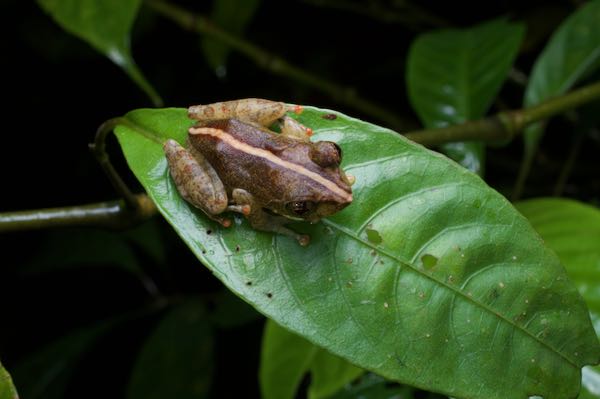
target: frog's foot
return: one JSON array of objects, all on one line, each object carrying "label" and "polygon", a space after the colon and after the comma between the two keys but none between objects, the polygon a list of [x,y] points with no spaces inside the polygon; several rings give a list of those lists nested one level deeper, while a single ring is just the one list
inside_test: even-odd
[{"label": "frog's foot", "polygon": [[313,130],[303,125],[296,120],[286,115],[284,115],[278,120],[282,135],[299,140],[304,141],[309,141],[309,138],[313,135]]},{"label": "frog's foot", "polygon": [[246,210],[247,212],[242,211],[254,229],[260,230],[274,232],[295,238],[301,246],[306,246],[310,241],[310,236],[299,234],[284,226],[290,220],[282,216],[273,215],[264,211],[256,202],[251,194],[242,189],[233,189],[232,194],[233,203],[237,203],[232,207],[240,207],[239,210]]}]

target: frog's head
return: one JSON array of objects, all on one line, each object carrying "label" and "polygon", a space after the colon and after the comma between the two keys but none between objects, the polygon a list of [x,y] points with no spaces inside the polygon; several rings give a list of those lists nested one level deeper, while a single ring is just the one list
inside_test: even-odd
[{"label": "frog's head", "polygon": [[287,200],[278,212],[290,218],[304,220],[314,223],[343,209],[352,202],[352,189],[353,177],[348,177],[340,167],[342,155],[341,150],[336,143],[325,141],[312,143],[309,157],[313,163],[310,167],[308,161],[305,166],[310,169],[307,179],[303,180],[302,184],[294,184],[294,189],[287,190],[292,196],[287,198]]}]

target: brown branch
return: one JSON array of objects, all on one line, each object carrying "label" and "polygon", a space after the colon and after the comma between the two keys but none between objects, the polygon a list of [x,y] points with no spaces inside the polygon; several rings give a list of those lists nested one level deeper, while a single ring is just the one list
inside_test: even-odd
[{"label": "brown branch", "polygon": [[466,122],[462,124],[449,126],[444,128],[428,129],[406,133],[405,137],[426,146],[434,146],[449,142],[476,140],[488,142],[508,141],[521,132],[526,126],[535,122],[541,121],[579,106],[600,98],[600,82],[596,82],[566,94],[549,100],[533,107],[516,110],[501,112],[493,116],[479,120]]},{"label": "brown branch", "polygon": [[134,200],[137,205],[133,208],[126,205],[124,200],[120,200],[77,206],[20,211],[0,213],[0,232],[7,232],[71,226],[83,226],[100,227],[114,229],[124,229],[132,227],[148,219],[157,212],[156,206],[145,194],[134,195]]}]

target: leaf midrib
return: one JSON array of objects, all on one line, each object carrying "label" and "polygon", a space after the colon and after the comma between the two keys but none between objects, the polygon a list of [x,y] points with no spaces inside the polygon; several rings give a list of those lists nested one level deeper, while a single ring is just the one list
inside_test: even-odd
[{"label": "leaf midrib", "polygon": [[528,336],[565,360],[575,368],[580,368],[577,364],[561,352],[544,341],[542,341],[536,336],[524,328],[523,328],[485,304],[478,301],[474,298],[466,294],[454,287],[427,274],[409,262],[400,258],[391,252],[369,242],[358,236],[352,231],[328,219],[322,219],[322,222],[332,228],[333,228],[368,247],[375,251],[392,259],[398,263],[409,268],[418,274],[436,283],[454,293],[458,296],[467,301],[495,316],[500,320],[508,324]]},{"label": "leaf midrib", "polygon": [[[500,320],[512,326],[517,330],[532,338],[536,342],[547,348],[552,352],[557,354],[576,368],[578,368],[577,364],[562,353],[537,337],[528,331],[488,306],[463,293],[463,292],[444,282],[436,279],[432,276],[425,273],[408,261],[401,259],[396,255],[363,239],[350,230],[328,219],[322,219],[323,223],[333,228],[368,247],[394,260],[401,265],[408,267],[418,274],[436,283],[454,293],[458,296],[467,301],[495,316]],[[162,146],[162,142],[156,134],[126,117],[122,117],[123,125],[129,128],[136,130],[144,137]],[[385,129],[382,133],[397,135],[390,131]],[[350,122],[354,118],[349,118]]]}]

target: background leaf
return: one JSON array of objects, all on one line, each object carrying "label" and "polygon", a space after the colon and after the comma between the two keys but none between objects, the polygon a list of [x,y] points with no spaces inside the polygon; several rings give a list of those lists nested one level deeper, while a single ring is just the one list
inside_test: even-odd
[{"label": "background leaf", "polygon": [[[524,32],[523,24],[510,23],[503,19],[497,19],[466,29],[449,29],[423,34],[414,41],[409,52],[407,64],[407,85],[410,102],[424,125],[428,128],[442,127],[480,118],[486,113],[497,95],[517,54]],[[476,173],[483,174],[484,160],[484,144],[479,142],[448,143],[442,147],[444,152],[467,168]]]},{"label": "background leaf", "polygon": [[66,31],[77,36],[88,43],[124,70],[130,77],[150,98],[155,106],[162,106],[162,101],[155,89],[149,84],[135,63],[131,54],[130,45],[130,32],[142,0],[37,0],[41,7]]},{"label": "background leaf", "polygon": [[308,391],[308,399],[316,399],[327,398],[334,394],[365,372],[363,370],[349,363],[345,360],[337,356],[331,354],[323,349],[319,349],[315,355],[310,365],[311,381]]},{"label": "background leaf", "polygon": [[[224,30],[235,35],[241,35],[253,17],[260,4],[260,0],[246,0],[242,1],[234,0],[215,0],[213,3],[213,9],[211,15],[211,21]],[[225,77],[227,72],[226,63],[231,48],[222,42],[209,37],[204,36],[202,39],[202,47],[207,60],[210,66],[214,69],[218,77]]]},{"label": "background leaf", "polygon": [[[563,94],[571,88],[579,81],[588,76],[600,66],[600,12],[600,0],[593,0],[581,5],[579,9],[566,19],[553,34],[545,48],[534,64],[525,93],[524,105],[530,107],[538,104],[550,98]],[[515,191],[515,197],[519,197],[530,169],[536,151],[544,130],[544,122],[538,122],[527,127],[524,132],[524,143],[525,153]]]},{"label": "background leaf", "polygon": [[23,398],[32,399],[56,399],[64,397],[67,384],[74,373],[77,365],[86,352],[98,338],[114,326],[114,321],[111,321],[84,328],[62,337],[27,357],[16,366],[13,371],[14,380],[18,386]]},{"label": "background leaf", "polygon": [[318,349],[311,343],[286,330],[270,320],[265,325],[263,336],[259,374],[261,393],[263,399],[292,399],[296,397],[296,392],[301,381]]},{"label": "background leaf", "polygon": [[187,300],[171,309],[152,332],[144,344],[132,373],[127,398],[132,399],[142,398],[146,399],[171,397],[180,399],[197,398],[207,397],[212,379],[213,349],[212,329],[207,322],[207,318],[202,301],[196,300]]},{"label": "background leaf", "polygon": [[[550,98],[564,93],[600,66],[600,16],[600,1],[594,0],[582,5],[579,9],[566,19],[554,33],[543,51],[534,64],[525,94],[524,106],[532,106],[538,104]],[[525,148],[528,153],[535,151],[543,132],[543,126],[540,122],[527,128],[525,132]]]},{"label": "background leaf", "polygon": [[273,321],[268,319],[266,323],[263,338],[261,362],[259,375],[260,375],[261,390],[263,398],[293,399],[299,395],[296,391],[304,375],[310,371],[311,375],[308,391],[308,398],[313,399],[325,398],[330,396],[362,374],[363,370],[352,365],[346,361],[315,346],[301,337],[279,326]]},{"label": "background leaf", "polygon": [[12,382],[12,380],[9,374],[3,367],[0,362],[0,399],[18,399],[18,395],[16,390]]},{"label": "background leaf", "polygon": [[[251,230],[244,219],[236,218],[234,228],[225,229],[215,225],[181,199],[171,181],[161,146],[168,136],[183,142],[190,122],[184,109],[140,110],[129,112],[115,131],[130,166],[159,209],[195,254],[234,292],[281,325],[333,353],[384,377],[460,397],[512,398],[535,394],[565,399],[577,394],[581,366],[598,361],[600,348],[583,301],[567,277],[555,254],[544,246],[529,223],[506,200],[476,176],[450,160],[409,141],[392,131],[339,114],[335,120],[321,117],[333,111],[307,107],[300,120],[315,131],[314,140],[335,140],[344,151],[344,169],[356,177],[354,204],[317,225],[297,224],[294,229],[311,234],[311,245],[301,248],[294,239]],[[379,231],[382,243],[375,245],[366,238],[366,227]],[[438,261],[421,262],[426,255]]]},{"label": "background leaf", "polygon": [[[527,217],[549,247],[555,251],[564,265],[570,278],[572,279],[588,305],[598,335],[600,335],[600,293],[597,288],[600,284],[600,210],[592,206],[568,199],[554,198],[543,198],[519,202],[514,204],[520,212]],[[600,370],[598,366],[584,368],[582,379],[582,393],[580,398],[600,398]]]}]

